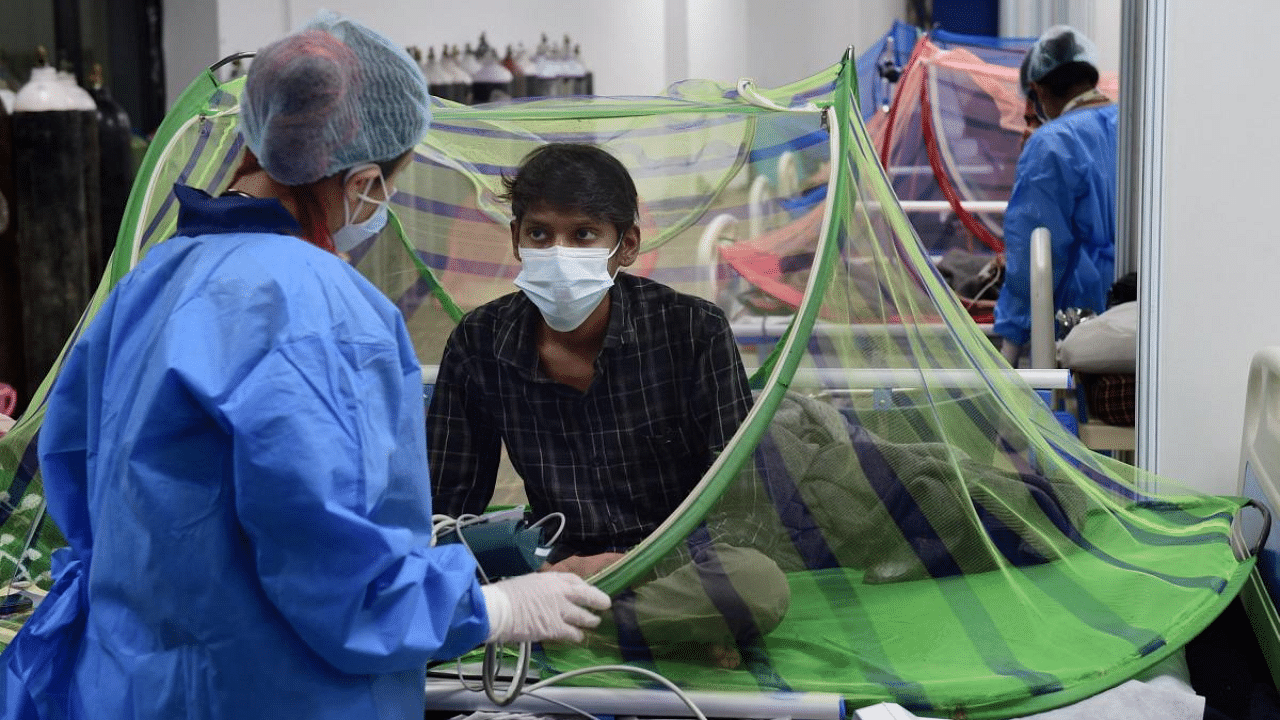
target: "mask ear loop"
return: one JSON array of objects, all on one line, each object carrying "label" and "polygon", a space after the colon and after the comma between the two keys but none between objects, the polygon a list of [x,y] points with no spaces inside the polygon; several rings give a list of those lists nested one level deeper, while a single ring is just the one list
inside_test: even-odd
[{"label": "mask ear loop", "polygon": [[1029,95],[1031,100],[1037,117],[1042,124],[1049,122],[1049,119],[1045,111],[1037,92],[1034,90],[1030,90]]},{"label": "mask ear loop", "polygon": [[631,228],[636,226],[634,222],[631,226],[628,226],[626,230],[618,234],[618,238],[614,248],[611,252],[608,258],[613,258],[618,252],[622,246],[626,234]]},{"label": "mask ear loop", "polygon": [[[612,259],[617,254],[622,246],[626,231],[619,234],[617,242],[615,246],[605,260]],[[622,267],[621,262],[618,267],[611,275],[612,279],[616,279],[617,274],[621,271]],[[630,227],[626,230],[629,231]]]},{"label": "mask ear loop", "polygon": [[[378,205],[390,203],[390,194],[380,167],[372,163],[368,163],[361,165],[355,166],[348,170],[344,179],[344,184],[354,174],[371,167],[378,169],[378,176],[370,179],[367,187],[362,191],[357,191],[356,197],[359,202],[354,211],[351,210],[345,190],[342,195],[344,206],[344,224],[351,225],[355,217],[362,210],[365,203],[373,204],[375,211]],[[380,201],[374,199],[368,195],[375,180],[382,186],[384,200]]]}]

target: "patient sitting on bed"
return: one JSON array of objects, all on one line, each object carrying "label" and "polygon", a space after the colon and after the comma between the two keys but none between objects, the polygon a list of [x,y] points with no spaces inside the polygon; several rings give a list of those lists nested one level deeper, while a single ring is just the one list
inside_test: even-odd
[{"label": "patient sitting on bed", "polygon": [[[640,244],[637,191],[628,171],[616,158],[594,145],[552,144],[535,149],[505,183],[514,218],[510,224],[513,253],[523,266],[514,284],[521,289],[467,313],[447,341],[428,414],[429,457],[435,508],[448,514],[482,513],[492,498],[501,448],[504,444],[536,516],[563,512],[566,528],[547,568],[592,577],[650,535],[686,498],[738,428],[753,402],[736,343],[724,313],[714,304],[619,270],[635,262]],[[689,539],[679,559],[663,565],[615,603],[614,625],[620,635],[668,648],[690,642],[718,646],[722,663],[736,664],[735,645],[752,642],[778,625],[789,603],[789,588],[778,566],[758,551],[733,544],[732,537],[705,526]]]}]

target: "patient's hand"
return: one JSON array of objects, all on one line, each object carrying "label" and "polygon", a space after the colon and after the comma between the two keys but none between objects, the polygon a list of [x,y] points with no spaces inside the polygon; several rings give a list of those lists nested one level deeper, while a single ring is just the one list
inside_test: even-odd
[{"label": "patient's hand", "polygon": [[557,563],[542,566],[539,571],[555,571],[572,573],[584,578],[590,577],[623,557],[623,553],[611,552],[585,556],[570,556]]}]

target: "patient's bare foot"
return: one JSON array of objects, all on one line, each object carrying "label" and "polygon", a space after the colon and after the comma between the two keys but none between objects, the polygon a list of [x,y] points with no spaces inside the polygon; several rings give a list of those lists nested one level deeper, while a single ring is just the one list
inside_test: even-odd
[{"label": "patient's bare foot", "polygon": [[725,669],[738,669],[742,664],[742,658],[740,653],[736,647],[728,646],[717,644],[711,644],[709,648],[712,661],[718,667]]},{"label": "patient's bare foot", "polygon": [[730,670],[739,669],[743,663],[742,657],[736,646],[729,644],[698,642],[687,642],[655,649],[656,653],[666,657],[676,658],[685,662],[710,666]]}]

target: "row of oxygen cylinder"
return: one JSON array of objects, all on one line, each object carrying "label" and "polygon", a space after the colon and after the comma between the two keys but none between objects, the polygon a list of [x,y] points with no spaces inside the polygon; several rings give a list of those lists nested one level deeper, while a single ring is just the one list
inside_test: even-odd
[{"label": "row of oxygen cylinder", "polygon": [[0,114],[0,247],[0,380],[18,389],[20,409],[51,368],[95,292],[115,243],[134,175],[132,127],[128,115],[96,80],[87,91],[69,74],[47,66],[32,68],[30,80],[17,91],[0,92],[4,112]]},{"label": "row of oxygen cylinder", "polygon": [[504,56],[488,43],[482,32],[474,50],[468,42],[461,51],[455,46],[443,45],[437,57],[434,48],[429,48],[424,56],[420,48],[411,47],[407,50],[420,64],[432,95],[463,104],[477,104],[521,97],[537,97],[587,95],[594,94],[593,75],[582,58],[580,47],[572,44],[567,34],[561,44],[549,42],[545,33],[534,51],[526,50],[522,43],[514,47],[507,45]]}]

